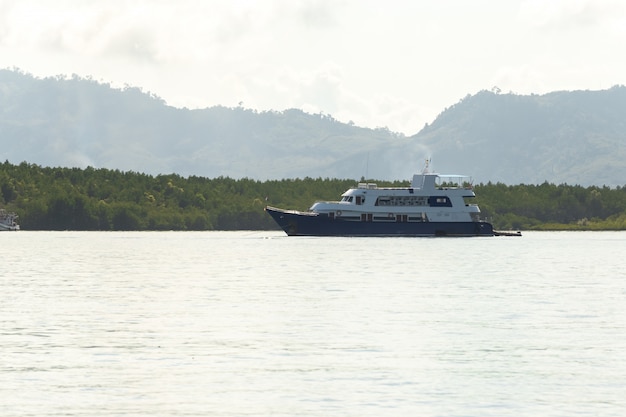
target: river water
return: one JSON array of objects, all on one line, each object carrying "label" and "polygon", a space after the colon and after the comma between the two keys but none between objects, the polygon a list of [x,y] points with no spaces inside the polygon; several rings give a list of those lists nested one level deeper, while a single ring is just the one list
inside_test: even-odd
[{"label": "river water", "polygon": [[520,237],[444,238],[291,238],[277,232],[34,232],[0,233],[3,257],[0,267],[0,412],[1,416],[625,416],[626,411],[626,232],[529,232]]}]

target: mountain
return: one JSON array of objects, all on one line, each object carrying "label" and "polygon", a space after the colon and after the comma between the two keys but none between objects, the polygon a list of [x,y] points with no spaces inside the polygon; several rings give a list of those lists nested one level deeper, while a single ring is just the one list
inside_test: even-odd
[{"label": "mountain", "polygon": [[369,129],[339,122],[330,115],[306,113],[296,109],[263,112],[242,108],[213,107],[195,110],[171,107],[157,96],[133,87],[118,89],[91,79],[72,77],[37,78],[17,70],[0,70],[0,159],[16,163],[24,161],[45,166],[85,167],[89,166],[157,174],[175,173],[186,176],[274,179],[304,177],[407,179],[422,168],[424,158],[432,157],[434,168],[441,172],[471,174],[477,182],[530,183],[549,182],[588,185],[626,185],[625,143],[626,87],[618,86],[602,91],[577,91],[525,96],[484,91],[469,96],[444,111],[429,125],[409,138],[385,129]]},{"label": "mountain", "polygon": [[365,174],[368,154],[397,139],[398,135],[384,129],[372,130],[341,123],[328,115],[307,113],[293,109],[277,112],[257,112],[251,109],[218,107],[196,110],[169,107],[160,98],[135,88],[116,89],[89,79],[60,77],[39,79],[20,72],[4,70],[0,72],[0,159],[16,163],[24,161],[46,166],[98,167],[156,174],[176,173],[183,176],[195,175],[209,177],[227,176],[238,178],[276,179],[298,177],[322,177],[355,178]]},{"label": "mountain", "polygon": [[422,144],[431,150],[439,169],[445,164],[445,170],[455,169],[471,173],[476,180],[535,184],[544,182],[589,185],[601,185],[622,186],[626,184],[626,86],[616,86],[604,91],[563,91],[540,95],[500,94],[486,90],[467,97],[441,113],[431,125],[427,126],[409,140]]}]

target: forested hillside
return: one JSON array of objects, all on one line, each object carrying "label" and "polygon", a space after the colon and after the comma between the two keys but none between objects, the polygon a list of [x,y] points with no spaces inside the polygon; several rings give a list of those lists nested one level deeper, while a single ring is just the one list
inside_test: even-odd
[{"label": "forested hillside", "polygon": [[[13,163],[27,162],[41,165],[85,168],[89,166],[138,172],[155,175],[173,173],[186,176],[193,175],[208,177],[228,176],[232,178],[279,179],[311,176],[358,177],[365,174],[368,155],[397,139],[397,135],[385,129],[371,130],[339,122],[327,114],[309,114],[297,109],[259,112],[241,107],[229,108],[219,106],[194,110],[169,107],[161,98],[133,87],[116,89],[93,80],[76,77],[36,78],[20,72],[0,70],[0,160],[8,160]],[[373,168],[371,175],[381,174]]]},{"label": "forested hillside", "polygon": [[477,181],[497,181],[512,184],[518,183],[539,184],[545,182],[590,185],[626,185],[626,90],[625,86],[616,86],[606,91],[565,91],[539,95],[502,94],[496,91],[482,91],[466,98],[442,112],[436,120],[411,139],[430,149],[441,171],[457,170],[470,173]]},{"label": "forested hillside", "polygon": [[477,182],[541,184],[547,182],[556,184],[625,186],[626,179],[626,86],[617,86],[605,91],[567,91],[538,95],[503,94],[496,89],[469,95],[448,108],[416,135],[407,137],[384,128],[368,129],[337,121],[329,114],[309,114],[297,109],[259,112],[253,109],[217,107],[193,110],[168,106],[162,99],[135,87],[115,88],[95,80],[62,76],[41,79],[16,70],[0,70],[0,160],[49,166],[106,168],[156,175],[173,173],[183,176],[250,178],[259,180],[291,178],[358,178],[362,176],[387,180],[406,180],[421,169],[423,158],[432,158],[434,168],[440,172],[472,175]]},{"label": "forested hillside", "polygon": [[[25,163],[17,165],[6,162],[0,165],[0,207],[18,212],[23,230],[272,230],[278,228],[264,211],[266,205],[305,210],[316,200],[335,200],[344,191],[356,183],[352,180],[312,178],[262,181],[244,178],[235,180],[227,177],[207,178],[194,176],[184,177],[174,174],[153,176],[141,173],[105,169],[51,168]],[[485,215],[498,229],[572,229],[577,230],[626,229],[626,188],[588,187],[549,184],[513,186],[489,183],[476,185],[477,201]],[[382,185],[399,186],[406,184],[378,182]]]}]

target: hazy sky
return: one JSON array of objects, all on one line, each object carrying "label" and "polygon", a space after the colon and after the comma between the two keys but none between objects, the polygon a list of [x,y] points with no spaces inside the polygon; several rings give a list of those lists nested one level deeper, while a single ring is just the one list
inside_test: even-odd
[{"label": "hazy sky", "polygon": [[342,121],[369,127],[386,127],[410,136],[429,123],[444,109],[469,94],[498,86],[503,92],[542,93],[556,90],[603,89],[626,82],[626,0],[220,0],[0,0],[0,68],[18,68],[39,77],[76,74],[121,87],[126,84],[150,91],[176,107],[200,108],[216,105],[239,106],[261,110],[299,108],[312,113],[324,112]]}]

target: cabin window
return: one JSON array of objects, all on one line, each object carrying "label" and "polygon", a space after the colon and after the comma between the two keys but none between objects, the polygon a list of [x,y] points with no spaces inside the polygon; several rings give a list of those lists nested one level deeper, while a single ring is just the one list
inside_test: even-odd
[{"label": "cabin window", "polygon": [[356,196],[356,205],[361,205],[364,201],[364,199],[360,196]]},{"label": "cabin window", "polygon": [[384,221],[388,222],[391,221],[395,221],[395,217],[394,215],[390,213],[391,214],[379,215],[373,217],[373,221]]},{"label": "cabin window", "polygon": [[435,207],[452,207],[452,204],[450,199],[446,196],[431,196],[428,201],[430,206]]}]

